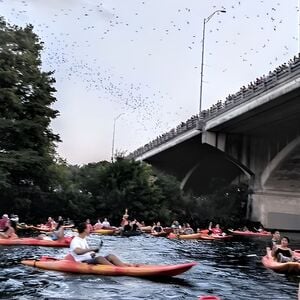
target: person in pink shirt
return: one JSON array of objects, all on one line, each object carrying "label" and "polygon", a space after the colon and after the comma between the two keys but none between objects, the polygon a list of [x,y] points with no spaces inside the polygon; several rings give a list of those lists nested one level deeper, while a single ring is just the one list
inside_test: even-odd
[{"label": "person in pink shirt", "polygon": [[94,230],[94,229],[91,223],[89,217],[86,221],[87,227],[90,233],[91,232]]},{"label": "person in pink shirt", "polygon": [[215,227],[212,227],[212,222],[209,223],[209,228],[208,228],[211,233],[215,235],[222,235],[223,233],[222,229],[221,229],[219,224],[216,224]]}]

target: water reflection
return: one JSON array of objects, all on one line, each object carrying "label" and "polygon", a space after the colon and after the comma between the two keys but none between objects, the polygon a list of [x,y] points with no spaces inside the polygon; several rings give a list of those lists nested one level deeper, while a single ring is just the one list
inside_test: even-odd
[{"label": "water reflection", "polygon": [[[174,278],[163,279],[159,278],[144,279],[140,278],[67,274],[51,271],[40,270],[20,265],[20,260],[24,258],[37,258],[43,255],[59,257],[64,257],[69,250],[38,247],[1,247],[0,258],[0,299],[72,299],[76,300],[109,299],[126,299],[130,300],[139,299],[197,299],[199,295],[213,294],[218,295],[224,300],[229,299],[297,299],[299,277],[280,275],[265,269],[260,262],[261,257],[264,253],[265,241],[244,239],[229,241],[185,241],[171,240],[144,235],[130,238],[103,236],[105,237],[93,236],[89,239],[94,243],[98,243],[100,238],[105,242],[101,250],[102,254],[114,253],[126,261],[153,264],[170,264],[197,261],[199,264],[186,273]],[[298,234],[291,247],[300,248],[300,237]]]}]

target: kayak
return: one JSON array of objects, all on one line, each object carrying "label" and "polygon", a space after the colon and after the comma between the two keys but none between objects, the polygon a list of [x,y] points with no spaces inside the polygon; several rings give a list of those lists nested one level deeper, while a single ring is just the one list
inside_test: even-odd
[{"label": "kayak", "polygon": [[269,257],[265,256],[262,258],[262,262],[265,267],[279,273],[287,273],[300,274],[300,262],[289,262],[281,263],[276,261],[276,260],[268,258]]},{"label": "kayak", "polygon": [[230,231],[232,235],[241,236],[247,236],[251,237],[249,236],[256,237],[270,237],[272,235],[271,232],[263,231],[265,232],[258,232],[246,231],[230,230],[228,231]]},{"label": "kayak", "polygon": [[220,300],[222,299],[216,296],[210,295],[207,296],[201,296],[197,299],[200,300]]},{"label": "kayak", "polygon": [[108,235],[112,235],[114,234],[116,230],[114,229],[98,229],[96,230],[91,231],[91,234]]},{"label": "kayak", "polygon": [[211,234],[210,236],[214,238],[214,239],[225,240],[223,239],[227,240],[225,239],[230,239],[234,236],[232,235],[223,235]]},{"label": "kayak", "polygon": [[43,225],[41,226],[31,226],[31,229],[39,231],[50,232],[54,231],[55,229],[56,228],[51,228],[47,226]]},{"label": "kayak", "polygon": [[0,239],[0,245],[5,245],[10,246],[19,245],[36,246],[55,247],[69,247],[70,243],[72,239],[71,237],[65,237],[64,240],[55,240],[57,241],[49,240],[44,240],[35,238],[31,238],[29,237],[27,238],[5,239]]},{"label": "kayak", "polygon": [[182,234],[176,235],[178,234],[170,233],[168,236],[168,238],[173,239],[190,239],[207,240],[214,240],[214,237],[209,236],[201,233],[187,234],[186,235]]},{"label": "kayak", "polygon": [[151,233],[152,227],[150,226],[142,226],[141,228],[140,226],[140,230],[145,233]]},{"label": "kayak", "polygon": [[122,267],[106,265],[93,265],[72,260],[66,259],[58,259],[46,257],[43,257],[39,260],[22,260],[21,263],[25,265],[39,268],[43,269],[50,270],[75,273],[88,274],[105,275],[112,276],[124,276],[147,277],[175,276],[187,271],[197,264],[194,262],[182,264],[172,265],[144,265],[136,267],[135,266],[127,267]]}]

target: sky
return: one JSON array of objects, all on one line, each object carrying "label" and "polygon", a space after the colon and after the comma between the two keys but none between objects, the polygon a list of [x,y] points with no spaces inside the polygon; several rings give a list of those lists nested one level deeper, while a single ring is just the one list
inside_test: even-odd
[{"label": "sky", "polygon": [[201,51],[202,47],[203,21],[217,10],[226,9],[226,13],[217,13],[206,23],[205,38],[202,109],[206,109],[220,100],[225,100],[227,95],[235,93],[243,86],[274,69],[279,65],[286,62],[299,52],[299,0],[119,0],[0,0],[0,15],[11,24],[22,26],[32,24],[36,33],[44,44],[42,55],[42,70],[54,72],[57,102],[52,106],[61,113],[51,124],[53,131],[59,134],[62,140],[57,146],[57,153],[70,164],[83,164],[112,159],[113,128],[115,123],[115,134],[114,145],[115,151],[128,154],[195,115],[199,110]]}]

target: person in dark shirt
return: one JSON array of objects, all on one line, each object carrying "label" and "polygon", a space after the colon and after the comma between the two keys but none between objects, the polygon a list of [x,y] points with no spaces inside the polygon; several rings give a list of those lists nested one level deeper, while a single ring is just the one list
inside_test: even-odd
[{"label": "person in dark shirt", "polygon": [[300,261],[300,258],[297,258],[291,248],[287,247],[289,246],[289,238],[285,236],[281,239],[280,245],[277,245],[273,247],[273,251],[272,251],[277,261],[282,263],[296,261],[296,262]]},{"label": "person in dark shirt", "polygon": [[273,258],[273,252],[274,247],[280,243],[280,232],[277,230],[273,230],[272,233],[272,239],[268,242],[266,246],[266,250],[268,258]]}]

